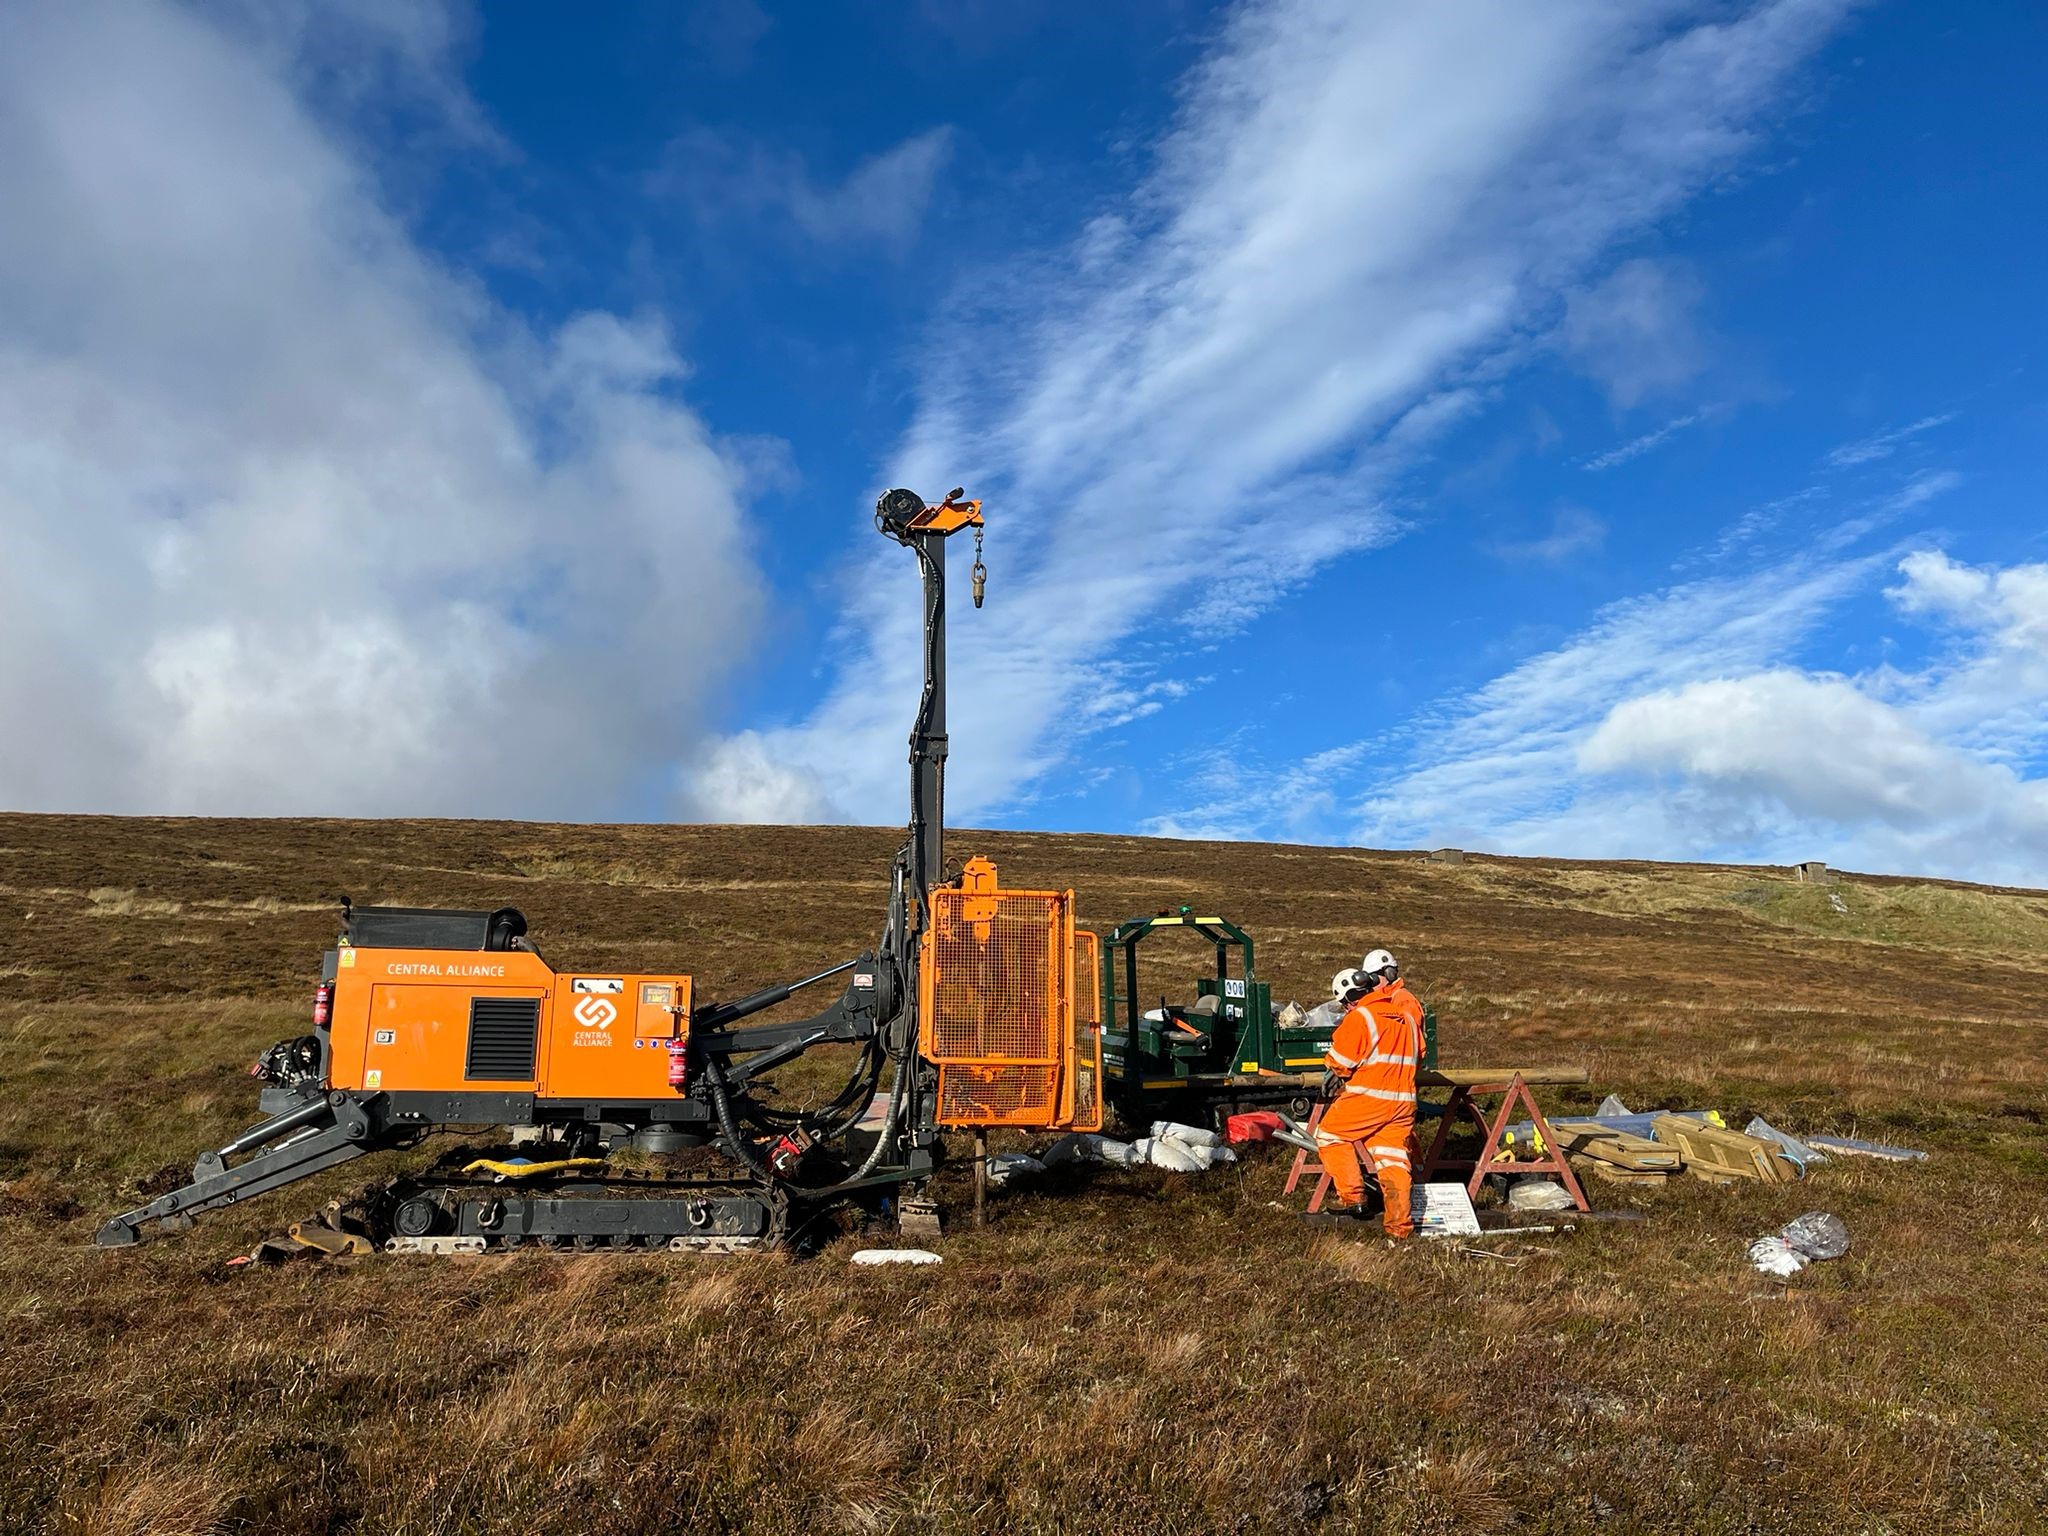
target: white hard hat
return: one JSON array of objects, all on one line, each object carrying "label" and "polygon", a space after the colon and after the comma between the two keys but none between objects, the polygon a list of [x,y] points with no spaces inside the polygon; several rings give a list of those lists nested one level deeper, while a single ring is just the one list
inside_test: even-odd
[{"label": "white hard hat", "polygon": [[1393,956],[1385,949],[1374,949],[1365,955],[1359,968],[1364,974],[1373,975],[1390,968],[1397,968],[1397,964]]},{"label": "white hard hat", "polygon": [[1341,1002],[1353,993],[1368,990],[1365,980],[1355,968],[1345,968],[1336,973],[1331,982],[1331,992],[1333,999]]}]

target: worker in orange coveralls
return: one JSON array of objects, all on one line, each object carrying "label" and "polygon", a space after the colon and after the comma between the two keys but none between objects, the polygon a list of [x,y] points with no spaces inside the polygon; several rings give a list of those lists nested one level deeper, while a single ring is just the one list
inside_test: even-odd
[{"label": "worker in orange coveralls", "polygon": [[1385,949],[1373,949],[1353,975],[1347,999],[1351,1005],[1334,1034],[1325,1059],[1334,1091],[1316,1128],[1317,1152],[1335,1187],[1337,1213],[1363,1215],[1365,1191],[1359,1148],[1370,1158],[1384,1199],[1383,1225],[1390,1239],[1406,1239],[1414,1234],[1411,1207],[1412,1136],[1416,1110],[1416,1073],[1422,1049],[1423,1007],[1402,982],[1395,958]]}]

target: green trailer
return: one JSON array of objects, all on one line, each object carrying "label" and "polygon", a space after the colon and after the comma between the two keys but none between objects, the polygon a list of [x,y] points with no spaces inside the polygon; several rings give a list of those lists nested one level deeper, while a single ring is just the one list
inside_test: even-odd
[{"label": "green trailer", "polygon": [[[1231,920],[1185,906],[1119,923],[1101,942],[1100,978],[1104,1083],[1108,1102],[1126,1124],[1137,1127],[1158,1118],[1218,1126],[1228,1114],[1267,1107],[1305,1116],[1317,1095],[1334,1020],[1284,1025],[1276,1018],[1268,984],[1258,979],[1253,937]],[[1196,979],[1192,1000],[1176,1001],[1140,981],[1139,948],[1158,932],[1192,933],[1212,947],[1213,973]],[[1424,1067],[1435,1066],[1436,1022],[1434,1010],[1424,1008]]]}]

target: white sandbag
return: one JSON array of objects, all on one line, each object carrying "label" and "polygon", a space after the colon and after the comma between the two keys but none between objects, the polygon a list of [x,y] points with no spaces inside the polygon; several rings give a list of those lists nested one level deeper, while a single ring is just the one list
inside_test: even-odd
[{"label": "white sandbag", "polygon": [[1075,1132],[1059,1138],[1044,1153],[1042,1161],[1045,1166],[1055,1166],[1070,1162],[1095,1162],[1118,1166],[1134,1166],[1144,1161],[1129,1144],[1096,1134]]},{"label": "white sandbag", "polygon": [[1141,1165],[1146,1159],[1138,1152],[1134,1143],[1127,1143],[1108,1138],[1098,1138],[1097,1155],[1099,1161],[1114,1166],[1132,1167]]},{"label": "white sandbag", "polygon": [[1162,1144],[1174,1145],[1198,1161],[1205,1170],[1221,1163],[1237,1161],[1236,1153],[1227,1146],[1190,1146],[1173,1140]]},{"label": "white sandbag", "polygon": [[1132,1144],[1133,1149],[1144,1161],[1163,1170],[1182,1173],[1192,1173],[1204,1171],[1208,1165],[1197,1155],[1206,1149],[1190,1147],[1166,1138],[1146,1137]]},{"label": "white sandbag", "polygon": [[1045,1163],[1030,1154],[1018,1152],[992,1153],[987,1159],[987,1180],[990,1186],[1000,1188],[1020,1178],[1028,1178],[1046,1171]]},{"label": "white sandbag", "polygon": [[898,1264],[921,1265],[934,1265],[942,1263],[941,1256],[928,1250],[914,1249],[871,1249],[856,1252],[851,1257],[851,1264],[866,1267]]},{"label": "white sandbag", "polygon": [[1198,1155],[1200,1149],[1187,1147],[1173,1141],[1164,1139],[1155,1139],[1150,1156],[1151,1165],[1169,1171],[1183,1173],[1195,1173],[1205,1171],[1207,1166]]},{"label": "white sandbag", "polygon": [[1214,1131],[1186,1124],[1162,1120],[1153,1122],[1150,1128],[1151,1137],[1158,1139],[1169,1139],[1188,1146],[1213,1147],[1221,1143],[1222,1137]]}]

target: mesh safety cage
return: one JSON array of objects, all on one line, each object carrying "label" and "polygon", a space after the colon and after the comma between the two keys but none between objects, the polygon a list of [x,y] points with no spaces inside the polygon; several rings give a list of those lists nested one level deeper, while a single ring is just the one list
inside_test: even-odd
[{"label": "mesh safety cage", "polygon": [[1084,936],[1092,953],[1093,935],[1076,936],[1072,892],[1000,891],[992,863],[971,859],[958,886],[933,891],[921,948],[919,986],[920,1050],[938,1069],[937,1122],[948,1125],[1048,1129],[1068,1129],[1085,1117],[1091,1129],[1100,1122],[1100,1031],[1080,1021],[1094,1013],[1092,969],[1081,969]]}]

